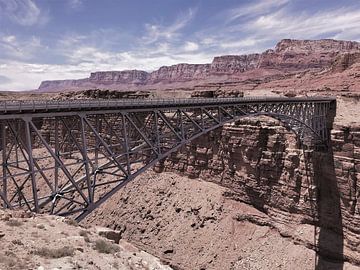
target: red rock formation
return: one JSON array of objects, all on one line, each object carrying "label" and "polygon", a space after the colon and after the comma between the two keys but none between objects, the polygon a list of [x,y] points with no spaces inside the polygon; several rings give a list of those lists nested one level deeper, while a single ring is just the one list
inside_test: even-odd
[{"label": "red rock formation", "polygon": [[151,73],[149,79],[148,84],[161,83],[169,83],[179,81],[188,81],[198,79],[203,79],[209,75],[210,68],[210,64],[177,64],[179,65],[168,66],[164,66],[157,70]]},{"label": "red rock formation", "polygon": [[249,55],[230,55],[215,57],[211,65],[211,74],[215,75],[226,74],[224,75],[240,73],[257,68],[259,67],[260,54],[251,54]]},{"label": "red rock formation", "polygon": [[[39,88],[40,91],[54,91],[87,89],[94,88],[120,90],[131,89],[146,89],[160,87],[159,85],[166,85],[166,87],[172,89],[180,86],[173,83],[182,83],[186,82],[194,87],[210,82],[215,83],[223,83],[231,78],[241,85],[253,84],[253,80],[263,80],[262,83],[267,83],[272,81],[283,80],[287,76],[293,74],[297,75],[296,79],[304,76],[303,71],[317,72],[329,70],[333,65],[342,67],[333,69],[333,71],[339,72],[346,69],[359,60],[358,54],[360,49],[360,43],[349,41],[325,40],[292,40],[286,39],[279,42],[276,46],[274,50],[268,50],[260,54],[238,55],[230,55],[215,57],[211,64],[180,64],[169,66],[164,66],[150,73],[143,71],[136,70],[95,72],[90,75],[90,78],[78,80],[50,81],[42,82]],[[186,87],[190,87],[187,83]]]},{"label": "red rock formation", "polygon": [[[360,177],[360,127],[337,126],[332,133],[332,151],[325,153],[301,150],[292,132],[285,129],[276,121],[264,118],[262,122],[257,119],[250,118],[239,121],[235,124],[230,124],[209,134],[204,138],[199,139],[188,145],[178,152],[173,154],[156,167],[155,171],[174,171],[193,178],[199,178],[214,182],[231,190],[226,196],[248,203],[265,213],[271,218],[273,225],[285,235],[318,251],[321,255],[338,260],[345,259],[360,264],[360,255],[357,248],[360,242],[358,225],[360,221],[360,208],[357,202]],[[316,234],[316,243],[311,242],[304,236],[294,235],[297,227],[307,225],[315,226],[319,228]]]},{"label": "red rock formation", "polygon": [[331,68],[333,72],[342,72],[350,68],[353,64],[358,63],[360,62],[360,52],[355,52],[349,53],[351,52],[347,53],[341,54],[340,55],[336,57],[332,64]]},{"label": "red rock formation", "polygon": [[89,81],[94,83],[101,82],[101,84],[111,84],[115,83],[122,84],[145,84],[149,77],[148,73],[144,71],[134,70],[127,70],[125,71],[113,71],[97,72],[91,73],[89,80]]}]

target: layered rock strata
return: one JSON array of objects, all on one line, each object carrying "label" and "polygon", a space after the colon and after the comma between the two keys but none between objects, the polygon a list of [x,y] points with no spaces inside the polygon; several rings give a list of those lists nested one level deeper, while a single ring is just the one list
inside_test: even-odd
[{"label": "layered rock strata", "polygon": [[[292,132],[284,128],[277,121],[266,118],[261,120],[248,118],[228,125],[209,134],[204,138],[200,138],[172,155],[157,166],[156,171],[174,171],[193,178],[199,177],[226,187],[230,189],[225,196],[250,204],[266,214],[271,219],[268,223],[278,228],[284,236],[291,237],[296,241],[316,250],[324,257],[340,261],[344,259],[360,264],[360,254],[358,246],[360,242],[358,225],[360,221],[360,211],[357,203],[360,175],[360,127],[353,127],[337,126],[332,133],[332,148],[327,152],[316,152],[309,150],[302,150]],[[314,228],[315,242],[295,234],[299,226],[310,226]]]},{"label": "layered rock strata", "polygon": [[284,39],[277,44],[274,49],[270,49],[260,53],[244,55],[227,55],[215,57],[210,64],[187,64],[183,63],[170,66],[164,66],[152,72],[138,70],[108,71],[92,72],[89,78],[74,80],[43,81],[38,90],[45,92],[68,90],[80,90],[97,88],[118,90],[135,89],[149,89],[154,87],[160,89],[185,87],[190,88],[213,83],[220,84],[231,81],[239,85],[251,85],[256,86],[256,81],[264,82],[280,80],[296,74],[303,78],[302,72],[318,72],[330,69],[334,63],[337,67],[332,71],[341,72],[358,62],[359,43],[350,41],[326,40],[296,40]]}]

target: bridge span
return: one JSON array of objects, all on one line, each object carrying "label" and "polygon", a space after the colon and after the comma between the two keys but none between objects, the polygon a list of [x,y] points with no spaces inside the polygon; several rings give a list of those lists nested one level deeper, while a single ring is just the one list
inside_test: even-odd
[{"label": "bridge span", "polygon": [[0,158],[1,162],[0,173],[0,206],[11,209],[22,208],[37,212],[67,216],[72,215],[78,220],[82,219],[126,184],[144,171],[194,139],[225,124],[244,117],[264,115],[280,120],[286,127],[294,131],[300,143],[309,147],[327,146],[329,134],[336,112],[336,99],[326,97],[297,98],[250,97],[252,98],[215,98],[120,100],[31,101],[12,101],[0,102]]}]

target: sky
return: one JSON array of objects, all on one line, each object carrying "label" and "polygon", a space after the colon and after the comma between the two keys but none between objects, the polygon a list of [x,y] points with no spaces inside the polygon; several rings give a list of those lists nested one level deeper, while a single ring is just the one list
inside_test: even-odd
[{"label": "sky", "polygon": [[229,54],[244,54],[263,51],[274,47],[278,41],[285,38],[302,39],[318,39],[327,38],[360,41],[360,0],[183,0],[0,0],[0,90],[25,90],[36,89],[43,80],[84,78],[95,71],[137,69],[151,71],[165,65],[171,65],[179,63],[210,63],[214,56]]}]

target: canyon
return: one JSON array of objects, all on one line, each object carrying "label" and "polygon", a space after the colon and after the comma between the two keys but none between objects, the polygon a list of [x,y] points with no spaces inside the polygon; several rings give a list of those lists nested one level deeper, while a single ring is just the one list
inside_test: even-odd
[{"label": "canyon", "polygon": [[222,56],[216,57],[210,65],[181,64],[162,68],[151,73],[143,71],[112,71],[94,72],[87,79],[43,82],[36,93],[8,94],[0,95],[0,99],[52,99],[57,100],[80,99],[93,99],[193,97],[276,96],[313,96],[320,95],[337,97],[337,112],[329,146],[326,151],[319,151],[302,145],[291,130],[286,129],[279,121],[266,117],[244,118],[215,130],[193,141],[160,162],[151,170],[142,174],[114,195],[84,221],[81,226],[103,226],[119,232],[123,241],[129,242],[161,259],[162,263],[174,269],[360,269],[360,233],[359,229],[360,209],[358,202],[360,182],[360,91],[360,43],[349,41],[323,40],[286,40],[279,41],[275,48],[259,54]]},{"label": "canyon", "polygon": [[[97,224],[115,229],[121,228],[125,239],[153,251],[155,255],[166,258],[181,269],[246,269],[244,268],[232,268],[233,264],[247,265],[248,269],[258,269],[259,265],[268,269],[337,269],[351,269],[348,263],[359,265],[360,259],[358,251],[359,237],[358,227],[359,215],[357,200],[359,186],[360,142],[360,126],[336,126],[332,133],[332,152],[319,152],[302,148],[291,131],[287,130],[277,121],[267,118],[248,118],[225,126],[193,142],[164,160],[154,168],[154,172],[131,183],[102,206],[87,220],[87,224]],[[301,260],[283,251],[277,251],[287,262],[281,266],[275,265],[274,261],[268,265],[250,260],[256,256],[244,251],[251,241],[265,241],[273,233],[290,242],[289,249],[294,244],[316,251],[318,255],[316,262],[307,255],[308,262],[301,266]],[[255,236],[259,227],[265,227],[272,231],[265,235],[252,237],[252,232]],[[252,247],[254,253],[261,257],[268,252],[267,248]],[[219,188],[210,189],[203,181],[215,183]],[[239,226],[255,226],[257,229],[239,229]],[[276,260],[276,256],[269,256],[264,262]],[[244,239],[230,231],[234,230],[238,233],[246,235]],[[181,183],[186,178],[194,179],[195,183],[189,182]],[[180,176],[168,176],[168,172],[176,173]],[[151,190],[150,194],[146,195],[146,190]],[[305,251],[296,251],[301,254]],[[260,248],[262,252],[256,252]]]}]

